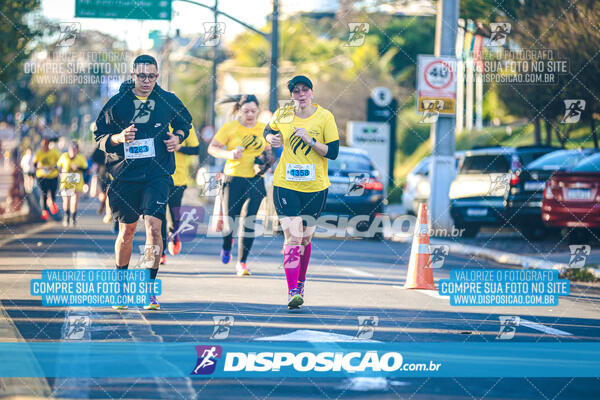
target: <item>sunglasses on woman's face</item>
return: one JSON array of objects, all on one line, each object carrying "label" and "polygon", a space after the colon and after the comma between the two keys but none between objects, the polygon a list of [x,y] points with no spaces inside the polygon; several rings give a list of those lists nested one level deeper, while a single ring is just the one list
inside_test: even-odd
[{"label": "sunglasses on woman's face", "polygon": [[146,81],[147,78],[150,82],[151,82],[155,80],[158,76],[157,74],[152,74],[154,73],[149,74],[139,73],[140,74],[135,74],[137,78],[141,81]]}]

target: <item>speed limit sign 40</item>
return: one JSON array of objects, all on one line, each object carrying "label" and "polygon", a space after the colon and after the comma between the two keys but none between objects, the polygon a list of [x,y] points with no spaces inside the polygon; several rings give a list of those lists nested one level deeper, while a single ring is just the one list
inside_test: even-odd
[{"label": "speed limit sign 40", "polygon": [[453,57],[437,57],[429,55],[419,55],[418,58],[417,105],[417,109],[422,111],[423,107],[421,103],[426,99],[438,99],[443,101],[445,105],[443,110],[439,114],[455,114],[454,106],[456,97],[456,59]]},{"label": "speed limit sign 40", "polygon": [[435,89],[441,90],[446,88],[453,82],[454,74],[451,66],[446,62],[442,60],[434,60],[429,63],[425,68],[424,74],[424,78],[427,84],[430,88]]}]

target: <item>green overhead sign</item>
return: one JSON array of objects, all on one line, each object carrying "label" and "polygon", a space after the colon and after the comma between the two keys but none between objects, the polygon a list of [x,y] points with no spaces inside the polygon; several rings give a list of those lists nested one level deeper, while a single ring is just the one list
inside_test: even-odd
[{"label": "green overhead sign", "polygon": [[106,18],[150,20],[171,20],[171,6],[172,0],[75,0],[75,17],[84,18]]}]

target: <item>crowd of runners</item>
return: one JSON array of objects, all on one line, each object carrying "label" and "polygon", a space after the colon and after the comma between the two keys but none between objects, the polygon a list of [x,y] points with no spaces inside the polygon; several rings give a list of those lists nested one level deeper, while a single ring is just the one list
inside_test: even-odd
[{"label": "crowd of runners", "polygon": [[[150,270],[150,278],[155,279],[167,250],[174,256],[181,251],[180,225],[182,199],[190,178],[185,158],[199,154],[200,146],[192,124],[192,115],[175,94],[164,90],[157,83],[159,74],[157,62],[151,55],[141,55],[134,60],[132,78],[122,84],[118,93],[107,101],[95,122],[93,131],[96,147],[92,160],[99,189],[98,194],[105,222],[115,221],[115,268],[128,269],[132,253],[133,239],[139,218],[143,217],[145,229],[144,266]],[[264,173],[274,167],[276,151],[281,154],[273,174],[273,204],[284,232],[283,263],[287,284],[289,309],[299,308],[303,304],[306,276],[311,254],[311,240],[315,231],[314,221],[319,217],[325,205],[329,184],[327,160],[338,157],[339,137],[333,114],[313,102],[313,83],[305,76],[296,76],[287,83],[291,99],[288,104],[276,110],[268,124],[259,122],[260,103],[255,95],[230,95],[219,103],[232,103],[231,118],[217,132],[208,146],[208,154],[225,161],[217,204],[221,211],[226,225],[239,217],[254,218],[266,196]],[[34,161],[42,170],[37,176],[43,193],[44,216],[58,212],[55,202],[57,187],[61,190],[71,189],[70,196],[63,196],[65,225],[76,224],[77,204],[83,181],[82,173],[88,166],[74,141],[63,156],[46,148],[37,153]],[[245,223],[239,235],[235,272],[240,276],[251,276],[247,262],[254,240],[254,225]],[[225,225],[219,257],[223,265],[231,262],[234,228]],[[161,309],[157,297],[152,295],[146,309]],[[114,305],[114,309],[126,309],[127,305]]]}]

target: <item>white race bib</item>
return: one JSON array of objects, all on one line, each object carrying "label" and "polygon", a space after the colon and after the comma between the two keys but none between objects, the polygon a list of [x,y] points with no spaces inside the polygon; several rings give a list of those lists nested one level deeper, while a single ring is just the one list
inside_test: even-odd
[{"label": "white race bib", "polygon": [[134,140],[133,142],[124,144],[125,159],[134,159],[154,157],[155,155],[154,139],[150,138],[151,139],[144,139]]},{"label": "white race bib", "polygon": [[315,181],[315,164],[294,164],[286,163],[286,180],[289,181],[301,182],[308,181]]}]

